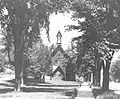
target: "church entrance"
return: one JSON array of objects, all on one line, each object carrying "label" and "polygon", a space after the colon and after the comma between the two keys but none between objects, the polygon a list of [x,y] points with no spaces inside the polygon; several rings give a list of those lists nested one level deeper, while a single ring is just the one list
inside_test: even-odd
[{"label": "church entrance", "polygon": [[57,72],[56,73],[53,77],[54,80],[62,80],[63,78],[63,76],[59,71]]},{"label": "church entrance", "polygon": [[62,80],[64,77],[64,73],[60,67],[57,67],[57,68],[52,74],[54,80],[57,79],[58,80]]}]

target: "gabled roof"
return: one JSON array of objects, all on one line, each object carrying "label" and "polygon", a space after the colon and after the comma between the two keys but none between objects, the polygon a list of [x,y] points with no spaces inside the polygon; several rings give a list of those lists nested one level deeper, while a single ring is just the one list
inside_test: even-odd
[{"label": "gabled roof", "polygon": [[55,50],[54,50],[49,58],[46,63],[46,65],[50,65],[51,63],[52,56],[53,58],[58,51],[59,51],[63,54],[64,58],[69,59],[71,58],[68,56],[69,55],[65,53],[65,52],[59,44]]},{"label": "gabled roof", "polygon": [[59,44],[56,49],[52,52],[51,57],[55,57],[54,56],[59,50],[63,55],[64,57],[68,59],[69,58],[71,57],[67,56],[69,55],[65,53],[65,52]]},{"label": "gabled roof", "polygon": [[62,69],[58,66],[57,69],[50,75],[54,76],[57,72],[58,70],[64,77],[64,73]]}]

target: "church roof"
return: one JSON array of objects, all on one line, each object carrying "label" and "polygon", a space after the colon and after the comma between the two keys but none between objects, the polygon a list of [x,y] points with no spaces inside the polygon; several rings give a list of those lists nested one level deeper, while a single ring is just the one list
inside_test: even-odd
[{"label": "church roof", "polygon": [[51,63],[52,56],[53,58],[58,51],[59,51],[63,54],[64,58],[69,59],[71,58],[68,56],[69,55],[65,53],[65,52],[59,44],[57,47],[52,53],[49,59],[47,60],[46,65],[50,65]]},{"label": "church roof", "polygon": [[60,45],[58,46],[57,47],[53,52],[52,51],[51,57],[55,57],[54,56],[59,50],[63,55],[64,57],[68,59],[69,58],[71,57],[67,56],[69,55],[65,53],[65,52]]}]

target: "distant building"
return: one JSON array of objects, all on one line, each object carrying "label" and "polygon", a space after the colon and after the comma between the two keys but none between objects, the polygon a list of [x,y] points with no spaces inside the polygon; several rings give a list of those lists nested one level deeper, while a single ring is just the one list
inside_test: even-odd
[{"label": "distant building", "polygon": [[62,47],[62,39],[61,41],[62,35],[61,33],[60,30],[56,36],[57,38],[57,46],[53,51],[51,55],[51,59],[50,57],[52,67],[52,71],[51,76],[53,77],[58,76],[56,77],[61,77],[61,79],[66,79],[66,69],[67,63],[70,57],[69,58],[68,54],[66,54]]}]

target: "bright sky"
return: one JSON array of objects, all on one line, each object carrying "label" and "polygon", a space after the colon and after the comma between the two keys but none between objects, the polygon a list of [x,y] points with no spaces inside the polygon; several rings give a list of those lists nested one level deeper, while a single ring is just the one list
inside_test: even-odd
[{"label": "bright sky", "polygon": [[116,60],[120,59],[120,49],[117,53],[116,51],[115,54],[113,56],[112,62],[114,62]]},{"label": "bright sky", "polygon": [[69,46],[70,46],[71,39],[74,37],[76,37],[82,34],[80,33],[79,33],[76,31],[75,30],[73,31],[68,32],[67,30],[65,33],[65,27],[63,26],[68,25],[77,24],[77,22],[73,21],[72,20],[70,14],[56,14],[58,15],[53,14],[52,16],[51,14],[50,21],[50,44],[48,41],[45,33],[44,32],[42,36],[44,44],[48,45],[55,44],[56,44],[57,39],[56,36],[59,30],[60,30],[60,31],[62,35],[62,45],[63,49],[67,49],[68,47]]}]

